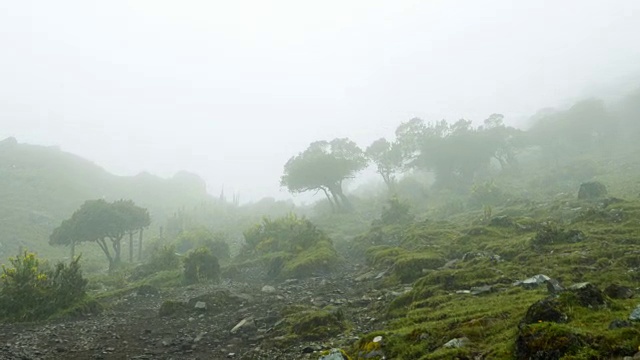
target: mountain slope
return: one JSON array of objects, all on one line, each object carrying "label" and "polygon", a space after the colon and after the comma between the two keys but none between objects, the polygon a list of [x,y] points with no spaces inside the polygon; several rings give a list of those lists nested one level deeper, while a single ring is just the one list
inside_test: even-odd
[{"label": "mountain slope", "polygon": [[204,181],[194,174],[180,173],[170,179],[165,179],[146,173],[131,177],[115,176],[92,162],[54,147],[45,147],[18,143],[13,137],[0,141],[0,260],[16,253],[21,246],[44,253],[58,254],[60,250],[51,248],[47,243],[50,232],[64,219],[70,216],[85,200],[100,198],[111,200],[124,198],[133,200],[139,205],[149,209],[152,219],[152,229],[157,228],[164,219],[180,208],[193,206],[209,199]]}]

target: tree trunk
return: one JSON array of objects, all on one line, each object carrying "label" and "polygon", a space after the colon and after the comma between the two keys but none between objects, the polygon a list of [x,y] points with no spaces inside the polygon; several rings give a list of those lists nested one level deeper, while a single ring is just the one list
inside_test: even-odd
[{"label": "tree trunk", "polygon": [[129,262],[132,263],[133,263],[133,231],[130,231],[129,234]]},{"label": "tree trunk", "polygon": [[340,199],[342,204],[342,208],[345,210],[350,210],[352,209],[352,205],[348,198],[344,194],[340,183],[336,187],[335,191],[337,195]]},{"label": "tree trunk", "polygon": [[111,274],[114,268],[114,262],[112,257],[109,251],[108,246],[106,243],[105,238],[101,239],[96,240],[96,241],[100,247],[107,258],[109,263],[109,268],[108,272]]},{"label": "tree trunk", "polygon": [[138,251],[138,261],[141,261],[142,259],[142,250],[143,232],[144,228],[140,228],[139,232]]},{"label": "tree trunk", "polygon": [[331,206],[333,212],[334,211],[335,213],[336,207],[328,192],[326,188],[322,187],[321,189],[324,193],[327,199]]}]

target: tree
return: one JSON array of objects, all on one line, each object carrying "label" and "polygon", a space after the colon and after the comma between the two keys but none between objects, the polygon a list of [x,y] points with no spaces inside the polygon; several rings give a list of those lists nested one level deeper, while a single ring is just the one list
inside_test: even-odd
[{"label": "tree", "polygon": [[366,150],[365,153],[374,163],[377,167],[377,171],[382,177],[390,192],[395,191],[396,174],[401,171],[404,165],[404,160],[401,146],[396,142],[391,143],[384,138],[380,138],[372,143]]},{"label": "tree", "polygon": [[[50,245],[66,245],[74,247],[81,242],[93,242],[97,243],[105,255],[109,263],[109,271],[112,271],[121,260],[121,239],[129,232],[141,229],[149,225],[150,221],[147,210],[137,206],[131,201],[120,200],[113,203],[101,200],[89,200],[82,204],[80,208],[74,212],[70,219],[64,220],[58,228],[54,229],[49,239]],[[110,244],[114,254],[109,249]]]},{"label": "tree", "polygon": [[472,126],[471,121],[461,119],[451,125],[444,120],[426,125],[421,119],[413,119],[400,125],[396,131],[396,136],[408,166],[434,173],[436,180],[435,186],[456,190],[466,190],[473,184],[475,177],[488,169],[492,158],[498,156],[501,160],[510,159],[511,153],[501,154],[499,150],[505,152],[506,143],[499,137],[507,134],[500,115],[495,115],[486,121],[487,128],[482,127],[476,128]]},{"label": "tree", "polygon": [[136,206],[132,200],[119,200],[113,203],[113,206],[123,219],[123,224],[125,231],[129,236],[129,262],[133,262],[133,236],[137,233],[139,233],[138,254],[138,258],[141,259],[143,229],[150,225],[150,217],[147,209]]},{"label": "tree", "polygon": [[290,192],[294,193],[317,190],[323,192],[334,209],[347,209],[351,207],[350,203],[343,191],[342,184],[345,179],[351,178],[358,172],[365,168],[367,164],[367,160],[362,150],[353,142],[347,138],[333,139],[331,142],[323,141],[314,142],[303,152],[289,159],[284,168],[284,173],[281,178],[281,185],[287,187]]}]

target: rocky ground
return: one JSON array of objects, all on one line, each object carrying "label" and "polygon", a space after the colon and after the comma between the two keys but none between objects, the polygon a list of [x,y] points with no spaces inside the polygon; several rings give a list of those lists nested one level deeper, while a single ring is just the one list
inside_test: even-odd
[{"label": "rocky ground", "polygon": [[[385,323],[376,316],[390,301],[408,289],[401,286],[382,290],[376,289],[376,278],[383,275],[363,267],[351,266],[331,276],[310,278],[306,280],[290,280],[277,284],[268,284],[225,281],[217,285],[198,285],[179,288],[159,289],[149,286],[132,290],[106,300],[106,309],[96,314],[42,323],[0,325],[0,359],[275,359],[318,359],[320,351],[349,345],[357,339],[356,335],[384,327]],[[303,308],[308,311],[323,308],[330,304],[339,310],[348,326],[346,331],[337,330],[327,338],[318,339],[302,334],[298,337],[291,337],[289,324],[283,316],[287,308]]]}]

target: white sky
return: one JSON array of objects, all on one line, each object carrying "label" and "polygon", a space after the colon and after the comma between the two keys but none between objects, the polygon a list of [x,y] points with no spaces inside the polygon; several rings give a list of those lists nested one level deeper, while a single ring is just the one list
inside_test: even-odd
[{"label": "white sky", "polygon": [[215,194],[224,183],[227,192],[240,191],[243,201],[268,196],[287,197],[286,191],[279,188],[279,178],[285,161],[315,140],[349,136],[363,147],[376,138],[390,135],[399,123],[417,115],[427,120],[468,118],[479,122],[493,112],[505,113],[508,122],[521,121],[542,107],[562,105],[605,89],[639,86],[640,62],[640,1],[585,0],[425,1],[321,1],[109,0],[0,0],[0,138],[14,136],[21,142],[57,146],[87,158],[117,174],[132,175],[145,170],[165,177],[183,169],[200,174]]}]

